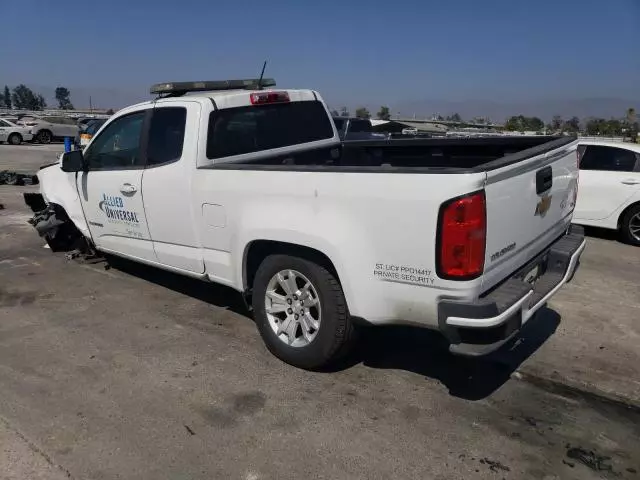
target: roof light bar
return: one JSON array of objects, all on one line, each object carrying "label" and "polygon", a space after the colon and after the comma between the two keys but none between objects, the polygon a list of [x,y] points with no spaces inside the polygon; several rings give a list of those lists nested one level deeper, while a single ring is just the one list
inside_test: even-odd
[{"label": "roof light bar", "polygon": [[258,79],[243,79],[231,80],[209,81],[185,82],[169,82],[152,85],[150,89],[150,94],[183,94],[189,92],[226,90],[249,89],[255,89],[267,87],[272,87],[276,85],[275,79],[270,78],[263,78],[262,80]]}]

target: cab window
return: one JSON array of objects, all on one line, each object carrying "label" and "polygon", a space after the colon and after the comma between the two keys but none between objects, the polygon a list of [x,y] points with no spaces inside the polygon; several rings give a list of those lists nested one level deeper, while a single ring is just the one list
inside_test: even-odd
[{"label": "cab window", "polygon": [[90,170],[109,170],[142,168],[144,160],[140,154],[140,143],[143,124],[145,116],[145,111],[140,111],[121,117],[109,124],[92,143],[84,155]]}]

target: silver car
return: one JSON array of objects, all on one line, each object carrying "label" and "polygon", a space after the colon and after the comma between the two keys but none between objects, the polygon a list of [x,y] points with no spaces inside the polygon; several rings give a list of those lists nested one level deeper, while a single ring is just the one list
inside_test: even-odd
[{"label": "silver car", "polygon": [[46,116],[48,117],[41,117],[34,122],[29,122],[34,140],[40,143],[47,144],[56,139],[61,139],[65,137],[75,138],[78,134],[79,128],[75,119],[66,117]]}]

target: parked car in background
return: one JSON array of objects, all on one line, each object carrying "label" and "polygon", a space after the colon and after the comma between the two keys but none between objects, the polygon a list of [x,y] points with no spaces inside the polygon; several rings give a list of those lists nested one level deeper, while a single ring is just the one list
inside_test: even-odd
[{"label": "parked car in background", "polygon": [[618,230],[624,241],[640,247],[640,144],[609,142],[594,140],[581,141],[579,146],[580,162],[579,193],[572,223]]},{"label": "parked car in background", "polygon": [[50,116],[52,117],[42,117],[31,123],[34,123],[31,129],[35,141],[42,143],[47,144],[56,139],[61,139],[65,137],[75,138],[79,131],[79,128],[76,121],[72,118]]},{"label": "parked car in background", "polygon": [[339,138],[346,141],[353,140],[363,140],[382,139],[386,138],[386,135],[373,133],[370,120],[356,117],[332,117],[334,123],[338,132]]},{"label": "parked car in background", "polygon": [[6,118],[0,118],[0,142],[7,142],[13,145],[18,145],[25,141],[32,141],[33,136],[30,132],[30,127],[18,125]]},{"label": "parked car in background", "polygon": [[85,148],[93,137],[107,120],[108,119],[92,119],[81,127],[75,139],[75,144],[81,148]]}]

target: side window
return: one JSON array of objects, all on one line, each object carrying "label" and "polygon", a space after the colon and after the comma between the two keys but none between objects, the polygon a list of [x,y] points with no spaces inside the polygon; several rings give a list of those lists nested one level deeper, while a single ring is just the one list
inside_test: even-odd
[{"label": "side window", "polygon": [[147,153],[147,166],[162,164],[174,161],[179,160],[182,154],[184,140],[187,112],[185,107],[159,107],[154,109],[149,132],[149,137]]},{"label": "side window", "polygon": [[4,121],[2,120],[0,120],[0,127],[9,127],[10,125]]},{"label": "side window", "polygon": [[135,168],[143,166],[143,161],[140,157],[140,141],[145,111],[141,111],[120,118],[109,124],[94,141],[84,155],[90,170],[101,170]]},{"label": "side window", "polygon": [[636,156],[634,152],[621,148],[601,146],[593,146],[589,145],[586,149],[580,165],[581,170],[615,171],[622,172],[630,172],[634,170],[636,162]]}]

